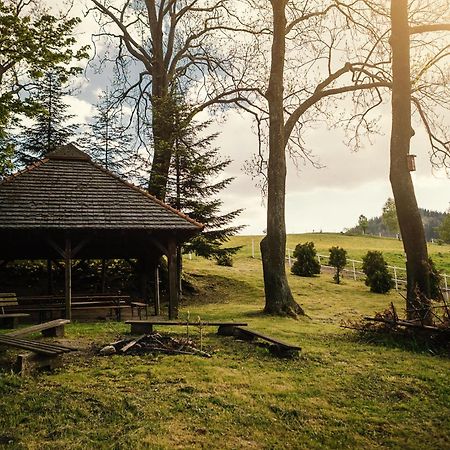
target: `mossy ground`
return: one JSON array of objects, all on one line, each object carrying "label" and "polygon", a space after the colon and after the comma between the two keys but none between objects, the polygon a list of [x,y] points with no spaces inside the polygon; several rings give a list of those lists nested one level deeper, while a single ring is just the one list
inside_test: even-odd
[{"label": "mossy ground", "polygon": [[[74,323],[67,327],[66,342],[77,343],[83,350],[66,358],[63,368],[53,373],[43,373],[34,377],[20,378],[5,369],[0,373],[0,448],[41,449],[63,449],[280,448],[318,449],[347,448],[450,449],[450,360],[442,356],[433,356],[425,346],[409,342],[398,343],[386,341],[377,344],[359,341],[353,333],[340,327],[341,319],[353,319],[384,309],[392,300],[401,311],[403,299],[395,292],[388,295],[371,294],[363,283],[345,279],[342,285],[334,285],[331,274],[309,279],[288,276],[295,297],[310,316],[296,320],[261,315],[264,301],[260,260],[250,258],[247,238],[237,238],[247,241],[246,246],[235,259],[234,267],[220,267],[202,259],[185,260],[185,265],[200,291],[183,304],[181,317],[228,320],[245,320],[254,328],[301,346],[303,350],[299,359],[286,360],[272,357],[265,348],[214,335],[214,329],[205,330],[203,343],[213,354],[212,358],[181,356],[125,356],[99,357],[95,351],[98,347],[128,333],[126,325],[112,322],[89,324]],[[341,245],[357,257],[367,250],[339,242],[329,236],[322,246]],[[175,328],[164,330],[175,335],[185,335],[186,329]],[[309,236],[293,237],[292,247],[297,242],[311,240]],[[5,368],[15,352],[8,352],[3,358]],[[198,329],[190,327],[189,334],[198,340]],[[445,246],[445,258],[444,267],[449,263],[449,248]]]}]

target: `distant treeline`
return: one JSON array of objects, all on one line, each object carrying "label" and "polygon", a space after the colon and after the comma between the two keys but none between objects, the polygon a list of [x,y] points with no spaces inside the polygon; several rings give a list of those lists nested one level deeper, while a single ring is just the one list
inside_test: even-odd
[{"label": "distant treeline", "polygon": [[[447,214],[442,212],[428,210],[420,208],[420,211],[427,241],[431,241],[433,239],[439,239],[439,233],[438,229]],[[395,237],[395,235],[389,231],[383,221],[381,216],[368,219],[367,229],[364,234],[371,235],[378,235]],[[361,229],[358,225],[350,229],[346,230],[346,234],[363,234]]]}]

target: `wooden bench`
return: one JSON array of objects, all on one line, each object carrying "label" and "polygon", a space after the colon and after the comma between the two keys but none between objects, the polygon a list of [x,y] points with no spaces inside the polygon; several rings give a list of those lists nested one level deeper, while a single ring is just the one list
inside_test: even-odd
[{"label": "wooden bench", "polygon": [[[92,309],[109,310],[115,314],[117,320],[121,321],[121,311],[124,309],[129,309],[131,306],[124,301],[110,301],[106,300],[90,301],[72,301],[72,310],[87,310]],[[38,304],[20,304],[13,307],[13,309],[22,312],[39,312],[39,320],[43,321],[54,318],[53,313],[62,313],[65,309],[65,305],[61,303],[42,303]]]},{"label": "wooden bench", "polygon": [[64,319],[58,319],[52,321],[46,322],[39,324],[19,329],[15,331],[6,333],[7,336],[22,336],[30,334],[37,332],[41,332],[43,336],[48,337],[63,337],[65,330],[65,325],[70,323],[70,320]]},{"label": "wooden bench", "polygon": [[141,320],[142,318],[142,312],[145,312],[145,317],[147,320],[148,316],[148,304],[143,302],[131,301],[130,303],[132,315],[133,318],[135,309],[137,310],[137,315]]},{"label": "wooden bench", "polygon": [[52,369],[61,366],[61,355],[69,352],[76,351],[76,349],[53,343],[46,343],[30,340],[23,339],[18,337],[7,335],[0,335],[0,345],[15,347],[21,349],[29,350],[32,354],[19,354],[14,368],[23,375],[27,374],[33,370],[39,368],[45,368]]},{"label": "wooden bench", "polygon": [[239,326],[235,326],[233,331],[233,335],[237,338],[249,341],[253,341],[257,339],[265,340],[271,344],[269,350],[274,354],[278,356],[286,357],[290,357],[297,356],[301,349],[299,346],[296,346],[276,338],[271,337],[263,334],[255,330],[247,328],[243,328]]},{"label": "wooden bench", "polygon": [[124,322],[131,325],[131,334],[143,334],[152,333],[154,326],[199,326],[219,326],[218,334],[225,335],[227,330],[237,326],[246,326],[248,323],[222,322],[212,322],[206,321],[198,322],[176,321],[154,320],[129,320]]},{"label": "wooden bench", "polygon": [[19,318],[27,317],[31,314],[22,313],[18,312],[5,312],[5,307],[14,307],[18,305],[17,297],[15,293],[0,293],[0,322],[4,328],[16,328],[18,324]]}]

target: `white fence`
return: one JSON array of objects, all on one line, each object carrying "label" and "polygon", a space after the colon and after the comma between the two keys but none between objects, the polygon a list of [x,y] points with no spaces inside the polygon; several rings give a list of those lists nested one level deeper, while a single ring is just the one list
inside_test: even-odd
[{"label": "white fence", "polygon": [[[388,265],[388,268],[393,276],[396,290],[405,289],[407,284],[406,275],[406,268]],[[365,274],[362,270],[362,266],[363,262],[358,260],[347,259],[347,265],[343,270],[343,272],[349,274],[355,281],[359,278],[365,278]],[[449,283],[450,275],[444,274],[442,272],[442,284],[441,289],[446,295],[448,301],[449,299]],[[318,261],[322,268],[334,270],[334,268],[326,263],[329,258],[328,255],[317,254]],[[290,268],[293,263],[293,250],[288,248],[286,250],[286,260]]]}]

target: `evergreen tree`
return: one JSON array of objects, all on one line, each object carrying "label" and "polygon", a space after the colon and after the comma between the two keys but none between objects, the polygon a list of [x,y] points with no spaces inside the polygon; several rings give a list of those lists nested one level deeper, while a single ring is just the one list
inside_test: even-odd
[{"label": "evergreen tree", "polygon": [[16,144],[16,157],[19,163],[27,165],[37,160],[42,158],[57,147],[68,143],[77,131],[79,125],[68,124],[69,120],[74,117],[67,112],[69,106],[63,101],[63,96],[71,94],[71,90],[67,87],[68,81],[66,74],[63,71],[55,70],[45,74],[43,78],[38,81],[36,90],[30,96],[30,101],[36,104],[40,105],[40,110],[36,115],[33,124],[29,126],[21,125]]},{"label": "evergreen tree", "polygon": [[337,246],[334,246],[329,249],[330,255],[329,260],[329,264],[336,268],[335,274],[333,278],[337,284],[340,284],[340,276],[342,271],[345,267],[347,263],[347,254],[346,250]]},{"label": "evergreen tree", "polygon": [[110,171],[126,176],[131,174],[136,168],[138,154],[133,149],[131,136],[126,132],[126,128],[122,123],[122,114],[120,110],[115,109],[110,95],[107,90],[100,94],[96,107],[97,112],[93,118],[93,122],[89,124],[89,130],[82,141],[83,146],[93,159]]},{"label": "evergreen tree", "polygon": [[313,242],[308,242],[301,244],[297,244],[294,251],[293,256],[297,259],[294,263],[291,268],[291,272],[295,275],[306,277],[312,277],[317,274],[320,274],[321,267],[319,262],[317,258],[317,253]]},{"label": "evergreen tree", "polygon": [[241,208],[224,214],[219,213],[223,202],[215,196],[224,189],[232,182],[233,178],[219,179],[226,167],[232,162],[228,159],[221,159],[216,148],[211,148],[213,141],[217,138],[217,134],[204,135],[210,122],[196,123],[188,119],[189,113],[188,108],[182,105],[174,103],[173,118],[177,130],[170,170],[166,201],[170,205],[188,215],[193,219],[205,225],[205,231],[185,245],[184,250],[209,258],[214,258],[220,262],[224,257],[233,255],[240,247],[221,247],[226,241],[243,227],[229,225],[241,212]]}]

